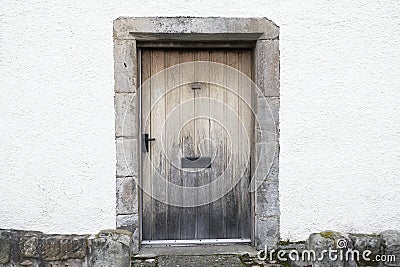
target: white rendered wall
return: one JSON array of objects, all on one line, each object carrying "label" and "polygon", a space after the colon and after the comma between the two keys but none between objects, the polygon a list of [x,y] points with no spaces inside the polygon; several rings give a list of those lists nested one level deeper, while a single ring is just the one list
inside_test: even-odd
[{"label": "white rendered wall", "polygon": [[354,232],[377,232],[398,227],[400,223],[400,77],[400,4],[398,0],[376,1],[270,1],[263,0],[233,1],[73,1],[17,1],[5,0],[0,7],[0,228],[34,229],[52,233],[93,233],[105,228],[115,228],[115,173],[112,20],[120,16],[236,16],[243,17],[266,16],[281,27],[280,43],[281,49],[281,150],[280,171],[281,233],[283,239],[299,240],[307,238],[310,233],[329,229]]}]

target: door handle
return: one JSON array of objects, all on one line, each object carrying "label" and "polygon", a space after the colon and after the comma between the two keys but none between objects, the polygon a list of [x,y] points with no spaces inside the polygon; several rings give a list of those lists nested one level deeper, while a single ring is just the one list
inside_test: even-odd
[{"label": "door handle", "polygon": [[148,136],[150,135],[146,133],[147,134],[142,134],[142,138],[144,146],[142,147],[146,150],[143,152],[148,152],[149,150],[149,142],[151,141],[155,141],[156,139]]}]

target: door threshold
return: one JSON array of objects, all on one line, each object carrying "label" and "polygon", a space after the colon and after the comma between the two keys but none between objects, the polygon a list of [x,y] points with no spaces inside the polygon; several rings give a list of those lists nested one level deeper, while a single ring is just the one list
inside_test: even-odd
[{"label": "door threshold", "polygon": [[150,247],[157,246],[183,246],[204,245],[226,245],[238,243],[246,243],[250,244],[251,243],[251,239],[194,239],[192,240],[143,240],[141,243],[142,246],[152,246]]},{"label": "door threshold", "polygon": [[232,243],[227,245],[227,243],[222,245],[220,244],[197,245],[177,246],[142,246],[138,254],[134,255],[134,258],[152,258],[160,256],[191,256],[214,255],[239,255],[239,256],[247,254],[252,257],[257,255],[257,250],[250,244],[245,243],[237,244]]}]

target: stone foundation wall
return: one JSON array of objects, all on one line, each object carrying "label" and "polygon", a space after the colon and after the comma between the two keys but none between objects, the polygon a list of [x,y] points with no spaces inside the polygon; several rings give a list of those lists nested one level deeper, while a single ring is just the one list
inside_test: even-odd
[{"label": "stone foundation wall", "polygon": [[[400,231],[387,230],[389,231],[384,231],[379,234],[360,234],[342,233],[329,231],[311,234],[306,242],[301,243],[281,244],[277,248],[286,252],[285,257],[289,266],[296,267],[323,267],[327,266],[336,267],[379,267],[400,266]],[[300,260],[296,260],[290,259],[289,254],[293,250],[297,251],[299,256],[306,252],[315,251],[317,259],[312,261],[306,260],[300,256]],[[368,262],[362,256],[364,251],[368,251],[367,255]],[[359,253],[359,257],[351,253],[356,251]],[[332,251],[332,258],[329,257],[329,251]],[[384,259],[382,256],[387,260],[377,260],[376,256],[381,257],[377,259]],[[292,259],[297,255],[292,253]],[[331,260],[337,255],[337,260]],[[320,256],[324,253],[324,257]]]},{"label": "stone foundation wall", "polygon": [[[4,230],[0,229],[0,267],[86,267],[129,267],[136,245],[132,239],[132,232],[124,230],[105,230],[96,235],[51,235],[36,231]],[[320,233],[311,234],[306,242],[294,243],[280,242],[277,247],[276,253],[281,250],[285,251],[287,260],[282,266],[306,267],[324,267],[328,266],[335,267],[381,267],[400,266],[400,231],[389,230],[376,234],[351,234],[328,231]],[[345,254],[349,250],[357,251],[361,254],[367,250],[372,253],[368,256],[372,261],[367,262],[362,259],[358,260],[331,260],[326,253],[324,259],[312,261],[291,260],[289,254],[293,251],[297,251],[299,256],[305,251],[314,251],[318,258],[324,250],[326,252],[330,250],[335,251],[341,251]],[[377,255],[395,255],[394,261],[384,262],[374,260]]]},{"label": "stone foundation wall", "polygon": [[96,235],[49,235],[41,232],[13,230],[0,230],[0,267],[14,267],[18,266],[33,267],[104,267],[108,266],[119,267],[125,267],[130,265],[130,253],[132,241],[132,236],[131,232],[123,230],[105,230]]}]

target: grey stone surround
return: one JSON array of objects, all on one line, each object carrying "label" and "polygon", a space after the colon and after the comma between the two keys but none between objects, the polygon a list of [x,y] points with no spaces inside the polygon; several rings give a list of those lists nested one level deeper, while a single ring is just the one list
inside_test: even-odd
[{"label": "grey stone surround", "polygon": [[[140,240],[140,191],[137,183],[140,179],[139,159],[140,155],[139,130],[139,98],[136,94],[138,86],[137,43],[146,41],[159,42],[167,41],[174,42],[200,41],[212,43],[233,42],[251,42],[254,47],[254,58],[255,82],[262,92],[263,96],[258,95],[255,109],[260,117],[270,112],[260,99],[265,98],[270,104],[272,113],[275,121],[275,125],[259,125],[254,132],[269,131],[269,127],[279,127],[279,119],[278,115],[280,102],[279,81],[279,27],[266,18],[176,17],[122,17],[114,20],[114,46],[115,108],[116,168],[116,225],[118,229],[125,229],[134,233],[133,239],[137,247],[135,251],[139,250]],[[278,178],[279,162],[279,153],[276,153],[271,170],[266,166],[259,166],[265,170],[267,178],[254,195],[254,207],[253,244],[261,249],[265,245],[275,247],[279,239],[279,182]],[[279,146],[279,140],[273,143],[259,140],[257,133],[253,159],[257,160],[260,150]]]}]

